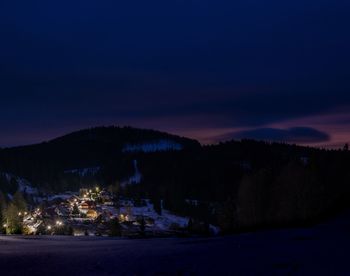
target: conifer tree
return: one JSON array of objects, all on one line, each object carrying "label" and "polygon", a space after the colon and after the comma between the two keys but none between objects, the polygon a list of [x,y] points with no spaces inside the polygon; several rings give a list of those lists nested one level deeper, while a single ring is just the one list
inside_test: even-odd
[{"label": "conifer tree", "polygon": [[8,206],[4,213],[4,222],[6,226],[6,233],[9,234],[21,234],[22,232],[22,224],[23,218],[20,213],[18,208],[12,201]]},{"label": "conifer tree", "polygon": [[4,229],[3,227],[4,223],[4,214],[7,207],[7,200],[5,196],[1,190],[0,193],[0,233],[3,233]]},{"label": "conifer tree", "polygon": [[25,212],[27,209],[27,204],[25,199],[22,193],[19,190],[14,194],[12,203],[17,207],[19,212]]}]

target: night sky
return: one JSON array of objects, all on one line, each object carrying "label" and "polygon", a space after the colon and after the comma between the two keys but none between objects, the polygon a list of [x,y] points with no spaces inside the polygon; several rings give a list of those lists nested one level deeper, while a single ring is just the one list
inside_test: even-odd
[{"label": "night sky", "polygon": [[222,1],[218,0],[146,1],[142,0],[26,1],[11,0],[0,2],[0,92],[0,147],[38,142],[82,128],[103,125],[127,125],[146,128],[153,128],[198,139],[205,144],[235,138],[253,138],[337,148],[350,140],[350,2],[346,0],[295,0],[291,1],[253,0]]}]

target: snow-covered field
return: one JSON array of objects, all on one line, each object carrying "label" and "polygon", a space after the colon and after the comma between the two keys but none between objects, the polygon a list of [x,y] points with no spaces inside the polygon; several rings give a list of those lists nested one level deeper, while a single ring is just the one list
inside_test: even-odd
[{"label": "snow-covered field", "polygon": [[135,240],[126,239],[91,237],[12,237],[0,236],[0,275],[350,275],[350,270],[348,253],[350,246],[350,214],[329,223],[306,229],[293,229],[266,231],[225,237],[203,238],[174,238]]}]

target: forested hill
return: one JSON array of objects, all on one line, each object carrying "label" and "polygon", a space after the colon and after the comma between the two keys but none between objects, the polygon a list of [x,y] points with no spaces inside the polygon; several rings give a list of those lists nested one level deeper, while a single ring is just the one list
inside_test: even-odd
[{"label": "forested hill", "polygon": [[56,188],[58,179],[62,177],[63,171],[78,169],[97,167],[114,169],[113,175],[127,175],[132,168],[131,161],[125,160],[125,156],[128,156],[142,152],[169,151],[192,149],[200,148],[200,143],[194,140],[153,130],[141,129],[129,127],[98,127],[79,131],[43,143],[19,147],[7,148],[0,150],[0,172],[8,172],[28,179],[35,185]]},{"label": "forested hill", "polygon": [[[81,187],[88,187],[96,184],[103,187],[114,187],[120,196],[132,198],[150,198],[157,208],[163,207],[174,212],[219,225],[227,232],[270,225],[283,225],[315,221],[344,208],[350,207],[350,154],[348,150],[323,150],[293,145],[260,142],[248,140],[227,142],[209,146],[201,146],[197,141],[151,130],[144,130],[132,128],[105,127],[79,131],[42,144],[0,150],[0,171],[25,178],[41,191],[52,193],[70,190],[76,191]],[[0,174],[0,189],[5,193],[16,190]]]}]

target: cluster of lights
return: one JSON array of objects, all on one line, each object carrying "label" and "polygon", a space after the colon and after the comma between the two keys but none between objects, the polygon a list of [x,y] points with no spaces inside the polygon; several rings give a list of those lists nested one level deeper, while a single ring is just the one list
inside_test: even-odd
[{"label": "cluster of lights", "polygon": [[[58,226],[58,227],[63,225],[63,222],[61,221],[56,221],[56,226]],[[48,225],[47,228],[47,230],[52,230],[52,226],[50,225]]]},{"label": "cluster of lights", "polygon": [[[86,198],[91,194],[93,193],[93,190],[90,189],[88,193],[84,194],[83,196]],[[56,226],[58,226],[58,227],[63,225],[63,222],[58,220],[57,222],[56,220]],[[19,216],[25,215],[25,217],[28,213],[27,212],[21,213],[23,212],[19,212],[18,215]],[[78,201],[79,200],[75,198],[74,201],[74,203],[71,203],[72,208]],[[47,228],[48,231],[52,230],[52,226],[50,225],[48,225]],[[100,191],[99,187],[97,187],[95,188],[96,192],[98,192]],[[9,225],[5,224],[2,226],[6,228]],[[39,208],[35,211],[40,212],[40,210]]]},{"label": "cluster of lights", "polygon": [[28,213],[27,212],[21,213],[23,212],[19,212],[18,215],[18,216],[22,216],[22,215],[26,216]]},{"label": "cluster of lights", "polygon": [[[93,192],[93,191],[91,188],[87,193],[83,195],[86,199],[89,195],[90,194],[94,193]],[[101,190],[99,189],[101,188],[97,187],[95,189],[97,193]]]}]

